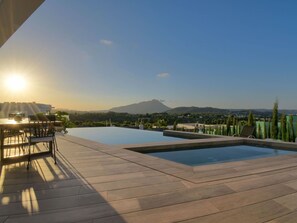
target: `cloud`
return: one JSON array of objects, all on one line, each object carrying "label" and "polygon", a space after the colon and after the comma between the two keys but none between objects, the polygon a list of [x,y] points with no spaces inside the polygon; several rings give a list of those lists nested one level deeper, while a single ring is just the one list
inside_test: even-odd
[{"label": "cloud", "polygon": [[101,39],[100,42],[102,45],[110,46],[114,44],[113,43],[111,40],[104,39]]},{"label": "cloud", "polygon": [[170,77],[170,74],[166,72],[161,73],[157,74],[157,78],[166,78]]}]

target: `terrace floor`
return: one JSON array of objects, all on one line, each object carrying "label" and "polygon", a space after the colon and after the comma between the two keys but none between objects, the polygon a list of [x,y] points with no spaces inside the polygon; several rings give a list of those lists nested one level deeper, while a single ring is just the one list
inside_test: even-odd
[{"label": "terrace floor", "polygon": [[240,223],[261,222],[296,222],[297,216],[297,155],[291,155],[196,167],[190,167],[146,155],[69,136],[58,136],[58,142],[59,146],[58,165],[54,164],[52,158],[46,157],[34,160],[30,170],[26,171],[26,163],[20,163],[1,166],[0,187],[0,222],[80,222],[84,223],[127,222],[145,223],[158,222],[212,222]]}]

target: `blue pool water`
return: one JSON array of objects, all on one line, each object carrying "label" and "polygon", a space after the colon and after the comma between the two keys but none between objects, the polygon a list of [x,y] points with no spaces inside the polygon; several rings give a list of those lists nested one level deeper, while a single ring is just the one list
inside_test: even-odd
[{"label": "blue pool water", "polygon": [[150,155],[172,161],[192,166],[203,165],[208,164],[235,161],[267,157],[296,153],[297,152],[269,148],[263,147],[250,146],[242,145],[238,145],[236,146],[231,146],[212,148],[203,148],[205,149],[197,148],[198,149],[193,148],[185,150],[161,152],[155,152],[147,153]]},{"label": "blue pool water", "polygon": [[182,140],[183,139],[178,138],[163,136],[163,132],[158,132],[142,130],[125,128],[113,127],[92,127],[90,128],[73,128],[67,129],[69,134],[77,137],[84,138],[89,140],[96,141],[101,143],[113,145],[118,144],[134,144],[154,142],[166,142]]}]

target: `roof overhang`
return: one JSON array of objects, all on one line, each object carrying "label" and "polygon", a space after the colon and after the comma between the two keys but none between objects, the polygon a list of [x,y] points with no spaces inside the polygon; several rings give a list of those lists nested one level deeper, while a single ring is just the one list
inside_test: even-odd
[{"label": "roof overhang", "polygon": [[44,1],[45,0],[0,0],[0,49],[2,46],[10,37],[30,16]]}]

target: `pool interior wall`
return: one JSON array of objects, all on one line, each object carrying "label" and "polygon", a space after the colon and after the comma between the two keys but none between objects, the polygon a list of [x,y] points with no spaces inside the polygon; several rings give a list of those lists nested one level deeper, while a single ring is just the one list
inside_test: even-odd
[{"label": "pool interior wall", "polygon": [[[223,137],[220,140],[216,139],[196,140],[191,143],[181,144],[162,145],[131,147],[133,148],[124,148],[126,149],[146,154],[149,153],[176,151],[196,149],[202,149],[219,147],[232,146],[236,146],[240,145],[261,147],[273,149],[278,149],[278,155],[291,154],[290,151],[297,152],[297,143],[287,143],[278,141],[270,140],[263,140],[253,139],[239,138],[225,137],[225,141]],[[235,161],[237,159],[231,159],[228,161]],[[186,165],[194,165],[192,164],[186,163]],[[283,152],[282,150],[286,150],[288,152]],[[196,165],[204,165],[202,164],[193,164]],[[245,159],[251,159],[250,157]],[[221,161],[217,161],[216,163],[218,163]],[[215,163],[211,162],[207,164]],[[227,162],[226,160],[222,162]],[[261,157],[256,157],[259,158]],[[178,162],[181,163],[183,162]]]},{"label": "pool interior wall", "polygon": [[212,148],[192,148],[185,150],[166,151],[158,152],[154,152],[148,153],[149,155],[180,163],[187,165],[193,166],[209,164],[236,161],[259,158],[270,157],[274,156],[291,154],[296,152],[285,150],[274,149],[265,147],[252,146],[242,145],[234,145],[232,146],[228,146]]}]

